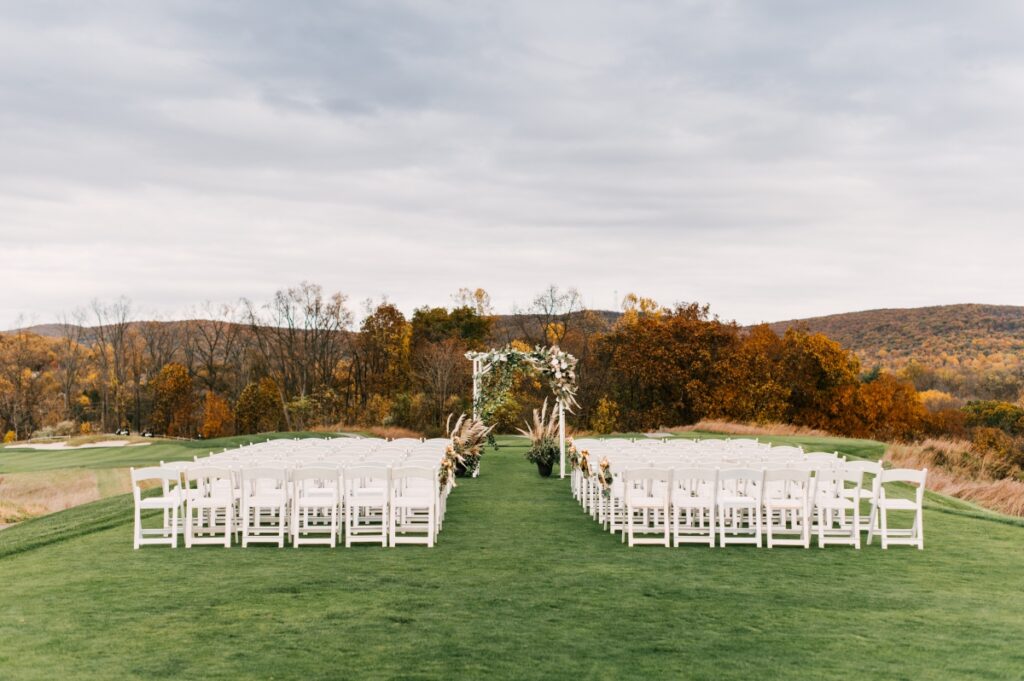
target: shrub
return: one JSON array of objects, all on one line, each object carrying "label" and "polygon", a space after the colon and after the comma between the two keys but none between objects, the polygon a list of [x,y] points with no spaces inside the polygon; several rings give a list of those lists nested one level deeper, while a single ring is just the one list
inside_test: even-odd
[{"label": "shrub", "polygon": [[997,428],[1013,436],[1024,435],[1024,409],[1012,403],[996,401],[974,401],[968,403],[963,409],[966,416],[968,426],[977,427]]},{"label": "shrub", "polygon": [[12,430],[8,430],[4,436],[3,441],[6,444],[16,441],[16,433]]},{"label": "shrub", "polygon": [[1012,437],[1002,430],[996,428],[981,427],[973,429],[972,448],[981,459],[983,471],[995,478],[1002,478],[1019,475],[1024,462],[1024,451],[1021,440]]},{"label": "shrub", "polygon": [[620,412],[619,405],[613,400],[606,396],[600,398],[593,415],[591,419],[591,428],[598,433],[610,433],[614,432],[618,429],[620,420]]},{"label": "shrub", "polygon": [[393,407],[392,401],[379,394],[373,394],[367,401],[362,411],[362,416],[360,420],[364,424],[372,426],[385,426],[392,425],[391,418]]}]

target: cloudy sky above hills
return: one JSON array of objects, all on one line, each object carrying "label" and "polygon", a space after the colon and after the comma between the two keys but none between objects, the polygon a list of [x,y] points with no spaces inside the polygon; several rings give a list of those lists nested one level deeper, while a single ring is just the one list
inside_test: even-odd
[{"label": "cloudy sky above hills", "polygon": [[407,311],[420,304],[446,304],[461,286],[486,287],[500,312],[525,304],[547,283],[578,287],[591,307],[610,308],[629,290],[663,301],[707,300],[721,316],[752,322],[869,308],[967,302],[1024,304],[1024,6],[1016,2],[819,3],[815,2],[222,2],[0,2],[0,323],[51,321],[63,310],[124,294],[146,313],[176,316],[202,300],[265,299],[276,289],[310,279],[358,300],[386,296]]}]

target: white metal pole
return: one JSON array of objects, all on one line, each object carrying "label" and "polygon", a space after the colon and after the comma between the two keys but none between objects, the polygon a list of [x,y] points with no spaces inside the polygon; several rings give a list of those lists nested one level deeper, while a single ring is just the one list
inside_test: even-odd
[{"label": "white metal pole", "polygon": [[565,433],[565,413],[564,406],[559,399],[559,428],[560,450],[560,477],[564,478],[566,474],[565,467],[566,444]]},{"label": "white metal pole", "polygon": [[474,420],[479,420],[479,415],[478,405],[479,401],[479,359],[473,359],[473,414]]}]

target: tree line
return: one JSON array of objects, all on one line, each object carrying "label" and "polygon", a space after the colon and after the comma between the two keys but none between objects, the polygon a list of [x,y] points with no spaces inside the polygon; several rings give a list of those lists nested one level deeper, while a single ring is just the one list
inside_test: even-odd
[{"label": "tree line", "polygon": [[[964,405],[929,404],[905,377],[882,371],[863,372],[857,356],[827,336],[796,327],[779,334],[766,325],[747,329],[714,316],[707,305],[685,304],[668,307],[634,295],[627,296],[620,313],[585,309],[578,291],[550,286],[513,315],[495,315],[485,290],[460,290],[449,307],[421,306],[408,317],[389,301],[366,302],[358,326],[346,295],[307,282],[279,291],[268,301],[202,306],[187,321],[138,320],[128,299],[93,303],[90,308],[63,316],[51,338],[27,329],[0,335],[0,427],[8,438],[124,429],[187,437],[348,426],[399,426],[432,435],[442,432],[447,414],[471,410],[471,366],[464,353],[512,343],[522,348],[555,344],[578,357],[579,407],[569,420],[578,429],[625,432],[691,424],[703,419],[791,423],[845,435],[893,440],[964,431],[978,424]],[[499,431],[511,431],[546,394],[536,377],[523,375],[495,416]]]}]

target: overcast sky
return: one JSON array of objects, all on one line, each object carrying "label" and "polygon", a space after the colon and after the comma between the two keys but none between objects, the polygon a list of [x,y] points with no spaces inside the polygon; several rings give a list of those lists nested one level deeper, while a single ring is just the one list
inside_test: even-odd
[{"label": "overcast sky", "polygon": [[202,300],[266,299],[277,289],[310,279],[357,300],[385,296],[409,312],[421,304],[447,305],[458,287],[486,287],[500,312],[526,304],[544,285],[576,286],[590,307],[611,308],[630,290],[665,302],[703,300],[723,317],[750,323],[871,308],[969,302],[1024,304],[1024,6],[1014,2],[620,2],[381,2],[0,2],[0,328],[22,316],[40,324],[91,300],[127,295],[144,315],[179,316]]}]

